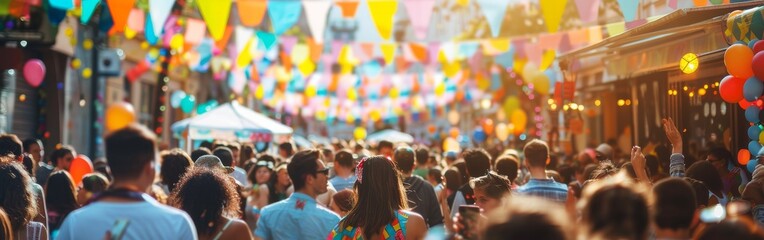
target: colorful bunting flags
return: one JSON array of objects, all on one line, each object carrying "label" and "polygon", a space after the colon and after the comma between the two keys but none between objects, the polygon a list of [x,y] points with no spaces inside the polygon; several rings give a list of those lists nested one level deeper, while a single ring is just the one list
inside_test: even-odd
[{"label": "colorful bunting flags", "polygon": [[202,16],[206,23],[211,35],[213,39],[218,40],[222,39],[227,25],[231,7],[232,0],[197,0],[197,3]]},{"label": "colorful bunting flags", "polygon": [[83,5],[81,7],[82,11],[80,17],[81,22],[84,24],[88,23],[94,12],[100,2],[100,0],[82,0],[81,4]]},{"label": "colorful bunting flags", "polygon": [[[125,31],[126,29],[126,36],[128,30],[133,31],[133,35],[134,37],[135,33],[139,33],[144,31],[145,15],[143,11],[141,9],[137,8],[133,8],[130,12],[127,21]],[[133,37],[129,37],[127,38],[131,38]]]},{"label": "colorful bunting flags", "polygon": [[206,33],[206,26],[204,21],[198,19],[188,18],[186,20],[186,27],[185,36],[186,44],[197,45],[203,40]]},{"label": "colorful bunting flags", "polygon": [[222,51],[225,50],[226,47],[230,38],[230,37],[234,30],[232,26],[227,26],[223,35],[223,36],[224,37],[219,40],[215,40],[215,44],[216,48]]},{"label": "colorful bunting flags", "polygon": [[[149,29],[153,29],[153,36],[156,37],[161,35],[165,21],[166,21],[175,2],[175,0],[149,0],[149,9],[151,20],[146,22],[151,22],[151,27],[146,27]],[[149,30],[144,31],[149,32]]]},{"label": "colorful bunting flags", "polygon": [[135,0],[107,0],[107,2],[114,24],[110,32],[111,34],[124,31],[127,21],[133,7]]},{"label": "colorful bunting flags", "polygon": [[412,27],[417,38],[421,39],[425,39],[427,35],[429,24],[433,10],[432,10],[435,0],[418,0],[416,1],[405,1],[403,2],[408,14]]},{"label": "colorful bunting flags", "polygon": [[395,43],[381,43],[380,45],[380,49],[381,51],[386,64],[391,64],[393,59],[395,55],[396,46]]},{"label": "colorful bunting flags", "polygon": [[486,18],[491,29],[492,37],[498,37],[500,33],[501,26],[504,21],[504,17],[506,13],[507,7],[510,1],[496,0],[476,0]]},{"label": "colorful bunting flags", "polygon": [[630,22],[636,20],[637,9],[639,5],[639,1],[629,0],[617,0],[618,3],[623,14],[625,21],[626,22]]},{"label": "colorful bunting flags", "polygon": [[373,21],[381,38],[388,41],[391,37],[393,30],[393,18],[397,10],[398,2],[395,0],[369,0],[367,3]]},{"label": "colorful bunting flags", "polygon": [[[63,10],[69,10],[74,8],[74,4],[73,0],[49,0],[50,5],[54,8],[60,9]],[[0,3],[1,3],[5,2],[6,4],[10,2],[10,0],[2,0],[4,1],[0,1]],[[1,15],[8,14],[6,11],[4,14],[0,14]]]},{"label": "colorful bunting flags", "polygon": [[336,3],[338,7],[340,7],[342,14],[343,17],[347,18],[351,18],[355,17],[359,3],[359,1],[357,0],[338,0]]},{"label": "colorful bunting flags", "polygon": [[[146,18],[144,30],[144,35],[147,42],[152,45],[156,44],[159,38],[158,39],[158,34],[155,34],[156,30],[153,23],[153,17],[149,17],[151,18]],[[161,33],[161,26],[159,29],[159,33]]]},{"label": "colorful bunting flags", "polygon": [[254,27],[258,25],[262,22],[264,16],[267,8],[268,1],[264,0],[237,0],[237,7],[240,19],[242,25],[250,27]]},{"label": "colorful bunting flags", "polygon": [[323,42],[324,38],[324,33],[326,24],[328,20],[327,19],[328,12],[331,6],[331,2],[327,1],[305,0],[303,2],[309,27],[313,37],[317,42]]},{"label": "colorful bunting flags", "polygon": [[549,32],[553,33],[558,31],[561,19],[565,9],[568,0],[539,0],[539,3],[544,21],[547,28]]},{"label": "colorful bunting flags", "polygon": [[276,35],[275,35],[271,33],[261,31],[257,31],[256,34],[259,40],[267,50],[270,50],[275,43],[276,41]]},{"label": "colorful bunting flags", "polygon": [[606,25],[606,29],[608,33],[608,35],[612,37],[613,36],[623,33],[625,31],[626,27],[624,22],[618,22],[614,23],[611,23]]},{"label": "colorful bunting flags", "polygon": [[293,26],[299,19],[300,15],[302,11],[302,5],[300,1],[271,1],[268,6],[268,13],[272,22],[273,30],[276,35],[281,35],[287,30]]},{"label": "colorful bunting flags", "polygon": [[596,21],[598,17],[599,7],[602,0],[575,0],[575,3],[578,10],[579,16],[582,22],[586,23],[590,23]]}]

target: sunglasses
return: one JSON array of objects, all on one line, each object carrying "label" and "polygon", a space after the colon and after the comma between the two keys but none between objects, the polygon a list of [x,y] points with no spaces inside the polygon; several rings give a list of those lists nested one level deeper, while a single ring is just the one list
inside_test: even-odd
[{"label": "sunglasses", "polygon": [[317,170],[316,173],[320,173],[325,175],[329,175],[328,174],[330,170],[330,168],[326,167],[328,168],[320,169],[322,170]]}]

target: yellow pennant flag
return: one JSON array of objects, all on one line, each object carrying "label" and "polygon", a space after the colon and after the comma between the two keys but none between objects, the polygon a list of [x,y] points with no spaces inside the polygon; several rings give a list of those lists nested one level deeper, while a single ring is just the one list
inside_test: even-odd
[{"label": "yellow pennant flag", "polygon": [[311,74],[315,71],[315,65],[312,61],[308,60],[305,60],[299,64],[298,67],[299,71],[301,72],[303,76],[307,76]]},{"label": "yellow pennant flag", "polygon": [[239,54],[236,62],[238,67],[243,67],[249,64],[252,60],[252,54],[250,53],[250,49],[253,41],[251,37],[245,45],[243,49]]},{"label": "yellow pennant flag", "polygon": [[380,46],[381,51],[386,64],[391,64],[394,58],[395,54],[396,47],[395,43],[381,43]]},{"label": "yellow pennant flag", "polygon": [[558,31],[563,14],[568,1],[569,0],[539,0],[539,3],[544,21],[547,28],[549,32],[553,33]]},{"label": "yellow pennant flag", "polygon": [[393,19],[398,7],[398,1],[394,0],[369,0],[368,5],[371,17],[381,37],[385,40],[389,40],[392,34],[394,22]]},{"label": "yellow pennant flag", "polygon": [[455,76],[461,69],[461,65],[460,62],[456,61],[452,62],[443,64],[443,70],[445,75],[450,78],[451,77]]},{"label": "yellow pennant flag", "polygon": [[542,57],[541,62],[539,66],[540,71],[543,71],[550,67],[554,61],[556,56],[556,54],[554,50],[547,50],[543,53]]},{"label": "yellow pennant flag", "polygon": [[132,39],[137,35],[137,31],[133,30],[129,28],[125,28],[124,33],[124,34],[127,39]]},{"label": "yellow pennant flag", "polygon": [[617,22],[615,23],[611,23],[606,25],[606,29],[609,35],[610,36],[614,36],[623,33],[625,30],[625,22]]},{"label": "yellow pennant flag", "polygon": [[514,62],[513,69],[516,73],[521,74],[523,73],[525,66],[528,61],[527,59],[518,59],[516,58]]},{"label": "yellow pennant flag", "polygon": [[198,0],[197,4],[202,16],[205,21],[210,33],[215,40],[219,40],[223,38],[228,21],[230,10],[231,10],[232,0]]},{"label": "yellow pennant flag", "polygon": [[499,38],[495,39],[491,39],[490,41],[491,45],[496,51],[500,52],[504,52],[508,51],[510,47],[510,43],[511,43],[509,38]]}]

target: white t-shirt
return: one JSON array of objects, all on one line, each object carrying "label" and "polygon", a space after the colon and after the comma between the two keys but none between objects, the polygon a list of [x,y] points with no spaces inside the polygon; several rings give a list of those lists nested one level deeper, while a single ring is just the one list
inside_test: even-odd
[{"label": "white t-shirt", "polygon": [[111,202],[96,202],[70,213],[60,228],[57,239],[62,240],[104,240],[105,233],[110,230],[118,219],[128,219],[129,222],[122,239],[127,240],[159,239],[168,240],[197,240],[196,230],[192,220],[184,211],[163,205],[159,203],[148,195],[143,193],[144,202],[119,203]]}]

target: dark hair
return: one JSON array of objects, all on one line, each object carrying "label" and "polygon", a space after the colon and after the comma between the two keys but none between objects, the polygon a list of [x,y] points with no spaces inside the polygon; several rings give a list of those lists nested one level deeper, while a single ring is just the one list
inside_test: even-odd
[{"label": "dark hair", "polygon": [[33,144],[43,147],[42,141],[38,139],[32,138],[31,138],[23,141],[22,146],[23,144],[23,151],[25,152],[29,152],[30,149]]},{"label": "dark hair", "polygon": [[144,126],[132,124],[126,127],[109,134],[105,139],[106,158],[112,174],[115,179],[135,179],[141,175],[142,169],[156,161],[156,136]]},{"label": "dark hair", "polygon": [[181,178],[193,165],[191,159],[185,152],[180,149],[175,148],[169,151],[164,151],[160,153],[162,161],[160,172],[162,183],[166,185],[169,191],[172,192]]},{"label": "dark hair", "polygon": [[241,144],[237,143],[239,142],[231,141],[233,142],[227,142],[229,143],[225,146],[228,147],[233,153],[233,151],[237,151],[241,150]]},{"label": "dark hair", "polygon": [[659,164],[660,166],[658,159],[655,155],[650,154],[645,156],[646,162],[646,167],[648,171],[648,175],[650,175],[654,176],[659,174]]},{"label": "dark hair", "polygon": [[491,198],[496,199],[500,199],[506,195],[510,193],[511,185],[510,181],[505,177],[497,174],[493,172],[488,172],[486,175],[473,179],[469,181],[470,187],[474,190],[479,190],[485,193],[485,195]]},{"label": "dark hair", "polygon": [[213,155],[217,156],[221,161],[222,164],[227,167],[232,167],[233,161],[233,157],[232,150],[227,147],[221,146],[223,147],[218,147],[213,151]]},{"label": "dark hair", "polygon": [[355,194],[352,190],[348,189],[344,189],[334,194],[332,197],[333,200],[339,209],[346,212],[351,210],[356,203],[356,198]]},{"label": "dark hair", "polygon": [[205,168],[192,168],[180,181],[170,197],[170,205],[185,211],[192,219],[196,228],[198,235],[211,235],[217,227],[217,221],[222,216],[226,216],[236,218],[241,214],[239,206],[240,200],[239,196],[235,188],[235,183],[228,176],[221,172],[212,170]]},{"label": "dark hair", "polygon": [[397,167],[402,173],[409,173],[413,170],[414,166],[415,158],[413,149],[409,147],[400,147],[395,150],[393,157]]},{"label": "dark hair", "polygon": [[519,161],[512,156],[507,155],[503,155],[498,158],[495,163],[495,169],[498,174],[506,176],[511,182],[514,182],[518,175]]},{"label": "dark hair", "polygon": [[0,156],[11,156],[12,158],[16,158],[20,156],[23,152],[23,146],[21,140],[14,134],[0,134]]},{"label": "dark hair", "polygon": [[715,194],[722,194],[723,190],[723,184],[721,178],[718,173],[714,166],[708,161],[698,161],[689,167],[686,172],[686,177],[687,177],[702,181],[709,190]]},{"label": "dark hair", "polygon": [[757,240],[764,239],[764,233],[758,225],[749,219],[736,217],[736,218],[727,219],[717,223],[712,223],[697,231],[693,239],[704,240],[733,239],[746,240]]},{"label": "dark hair", "polygon": [[[45,188],[45,200],[48,210],[57,211],[60,215],[59,219],[64,220],[69,213],[79,208],[79,204],[76,200],[76,189],[74,185],[74,182],[70,174],[64,170],[57,170],[49,175]],[[50,226],[51,229],[58,229],[59,226]],[[62,221],[58,221],[58,225],[64,222]]]},{"label": "dark hair", "polygon": [[13,162],[6,162],[10,160],[5,159],[6,163],[0,163],[0,204],[7,213],[11,223],[12,228],[14,232],[21,230],[36,216],[38,210],[36,200],[33,191],[31,178],[23,170],[20,164]]},{"label": "dark hair", "polygon": [[695,193],[691,185],[686,181],[680,178],[667,178],[656,183],[653,188],[654,203],[653,206],[653,219],[658,227],[662,229],[671,229],[673,230],[688,229],[692,222],[697,205],[695,197]]},{"label": "dark hair", "polygon": [[466,175],[469,177],[476,177],[481,176],[487,172],[491,169],[491,165],[490,156],[486,151],[480,148],[467,149],[463,154],[463,157],[466,164]]},{"label": "dark hair", "polygon": [[709,202],[708,189],[703,182],[692,178],[686,177],[682,179],[686,181],[691,185],[695,194],[696,204],[698,204],[694,207],[698,208],[702,206],[708,206]]},{"label": "dark hair", "polygon": [[428,176],[433,178],[438,184],[442,183],[442,171],[440,168],[436,167],[429,169],[427,175],[428,173]]},{"label": "dark hair", "polygon": [[287,169],[288,174],[294,186],[294,191],[299,191],[305,187],[306,176],[309,175],[315,176],[318,166],[317,160],[320,158],[320,151],[315,149],[311,149],[307,150],[304,150],[297,153],[293,156],[291,162],[288,164]]},{"label": "dark hair", "polygon": [[240,151],[240,164],[243,164],[241,163],[246,162],[254,158],[255,158],[255,154],[254,147],[250,144],[243,144]]},{"label": "dark hair", "polygon": [[648,201],[645,195],[630,186],[631,183],[620,182],[618,183],[609,183],[584,190],[584,208],[582,212],[582,222],[586,224],[589,238],[604,237],[616,239],[622,238],[627,239],[643,239],[646,237],[648,228],[650,225]]},{"label": "dark hair", "polygon": [[94,173],[90,173],[83,176],[82,181],[82,187],[83,189],[95,194],[105,191],[109,187],[110,183],[107,177],[100,173],[96,172]]},{"label": "dark hair", "polygon": [[[273,175],[274,171],[274,163],[272,162],[260,160],[260,161],[255,162],[251,161],[249,161],[253,163],[248,170],[247,178],[250,182],[254,184],[258,184],[256,178],[257,172],[260,168],[264,168],[268,169]],[[270,189],[273,186],[269,186]],[[270,182],[270,178],[268,181]]]},{"label": "dark hair", "polygon": [[418,165],[426,165],[429,159],[429,149],[425,147],[420,147],[416,149],[415,153],[416,157],[416,161]]},{"label": "dark hair", "polygon": [[287,154],[288,155],[292,155],[294,152],[292,144],[288,142],[284,142],[278,145],[279,150],[281,150],[285,151]]},{"label": "dark hair", "polygon": [[445,188],[453,191],[457,191],[458,189],[462,184],[462,177],[458,169],[452,167],[445,171],[444,176],[446,184]]},{"label": "dark hair", "polygon": [[70,146],[61,146],[61,147],[53,151],[50,156],[50,161],[54,166],[58,164],[58,160],[61,158],[65,157],[66,155],[70,154],[74,155],[75,150]]},{"label": "dark hair", "polygon": [[709,151],[708,155],[712,155],[724,161],[725,164],[732,162],[734,163],[732,153],[726,149],[725,148],[717,147],[718,148],[714,148]]},{"label": "dark hair", "polygon": [[31,155],[27,153],[23,153],[22,156],[22,164],[27,173],[31,176],[34,176],[34,173],[32,172],[34,168],[34,162],[32,159]]},{"label": "dark hair", "polygon": [[342,166],[342,167],[352,169],[354,166],[354,161],[353,155],[349,150],[343,149],[335,154],[334,161],[336,166],[337,165]]},{"label": "dark hair", "polygon": [[393,143],[389,141],[385,140],[383,140],[379,142],[377,148],[378,151],[381,151],[381,149],[386,148],[388,148],[393,149],[394,147]]},{"label": "dark hair", "polygon": [[574,239],[573,227],[569,224],[570,220],[562,206],[547,200],[524,196],[514,196],[508,200],[508,204],[501,205],[498,209],[487,215],[488,222],[486,228],[482,233],[483,239],[488,240],[519,239],[540,239],[559,240]]},{"label": "dark hair", "polygon": [[469,175],[467,175],[467,169],[466,162],[463,160],[458,160],[451,165],[458,170],[460,178],[460,183],[465,184],[469,182]]},{"label": "dark hair", "polygon": [[356,182],[355,189],[357,193],[357,202],[344,219],[339,222],[340,229],[350,226],[365,229],[364,233],[364,239],[371,239],[372,235],[379,234],[379,230],[391,222],[396,218],[395,213],[399,210],[408,209],[406,194],[398,171],[397,171],[394,163],[383,156],[373,156],[361,161],[362,167],[361,177],[362,181]]},{"label": "dark hair", "polygon": [[208,150],[213,148],[213,143],[209,141],[205,140],[201,142],[199,146],[200,146],[200,150],[202,148],[206,148]]},{"label": "dark hair", "polygon": [[612,176],[618,173],[619,169],[615,167],[615,165],[610,161],[608,160],[604,160],[606,161],[600,161],[600,162],[594,170],[591,175],[592,175],[590,179],[594,179],[598,180],[606,178],[610,176]]},{"label": "dark hair", "polygon": [[11,239],[15,236],[15,232],[12,228],[11,221],[8,215],[2,207],[0,207],[0,239]]},{"label": "dark hair", "polygon": [[197,149],[192,151],[190,155],[192,161],[196,161],[199,157],[206,155],[212,155],[212,153],[208,148],[204,147],[201,147]]},{"label": "dark hair", "polygon": [[523,154],[525,155],[525,161],[527,161],[530,166],[539,167],[545,167],[550,154],[549,153],[549,149],[547,143],[538,139],[534,139],[526,144],[523,150]]}]

